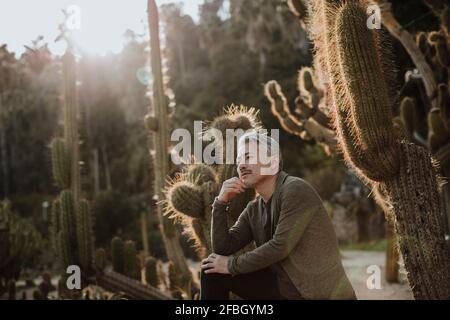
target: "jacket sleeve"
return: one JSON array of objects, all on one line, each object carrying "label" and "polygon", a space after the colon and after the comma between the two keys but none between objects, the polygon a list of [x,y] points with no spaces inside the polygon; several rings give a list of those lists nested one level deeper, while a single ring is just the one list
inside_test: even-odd
[{"label": "jacket sleeve", "polygon": [[213,204],[212,217],[211,221],[212,227],[212,249],[214,253],[227,256],[236,252],[248,244],[253,240],[252,234],[248,219],[248,205],[240,215],[234,225],[230,228],[228,228],[228,216],[227,205],[221,204],[216,200]]},{"label": "jacket sleeve", "polygon": [[228,268],[231,274],[234,275],[253,272],[267,267],[286,258],[299,241],[316,212],[323,209],[322,201],[312,187],[307,183],[301,180],[295,180],[284,185],[280,196],[281,204],[281,210],[279,216],[279,220],[273,238],[264,244],[251,251],[230,259],[228,262]]}]

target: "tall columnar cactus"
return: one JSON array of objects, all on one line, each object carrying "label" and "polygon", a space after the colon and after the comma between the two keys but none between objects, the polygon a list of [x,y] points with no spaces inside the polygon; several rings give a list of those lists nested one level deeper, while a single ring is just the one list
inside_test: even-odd
[{"label": "tall columnar cactus", "polygon": [[158,273],[158,260],[153,257],[149,256],[148,256],[145,261],[144,267],[145,269],[145,279],[147,284],[156,288],[160,285],[160,281]]},{"label": "tall columnar cactus", "polygon": [[298,87],[299,95],[295,101],[296,107],[295,111],[296,115],[292,113],[289,107],[288,102],[282,91],[281,87],[274,79],[265,84],[265,94],[271,103],[271,111],[278,119],[283,129],[290,133],[298,136],[304,140],[309,140],[313,139],[322,146],[327,154],[334,152],[336,148],[336,141],[334,133],[331,126],[331,120],[326,109],[326,102],[325,91],[320,88],[315,77],[314,72],[310,67],[304,67],[299,71],[298,80]]},{"label": "tall columnar cactus", "polygon": [[168,265],[168,271],[169,289],[173,298],[180,300],[184,299],[183,298],[182,293],[182,284],[180,276],[179,271],[176,266],[171,260]]},{"label": "tall columnar cactus", "polygon": [[64,137],[54,139],[51,143],[52,167],[56,185],[62,190],[58,198],[54,200],[51,212],[51,241],[61,264],[62,270],[66,269],[68,265],[76,264],[82,268],[84,279],[92,273],[93,252],[94,248],[93,225],[90,206],[87,200],[81,199],[80,192],[79,150],[78,127],[78,116],[76,96],[76,76],[75,72],[76,66],[75,59],[70,45],[62,59],[63,69],[64,121]]},{"label": "tall columnar cactus", "polygon": [[165,94],[162,69],[159,33],[159,24],[158,9],[154,0],[148,0],[148,20],[150,32],[150,59],[153,78],[153,87],[148,89],[152,92],[151,107],[145,121],[148,129],[152,138],[151,144],[154,149],[152,152],[154,159],[154,175],[155,179],[154,184],[155,199],[158,200],[157,209],[158,215],[160,222],[160,227],[164,242],[167,256],[172,261],[176,264],[182,275],[183,284],[186,284],[191,281],[192,275],[186,263],[179,240],[179,234],[172,222],[163,213],[163,208],[165,180],[169,172],[169,135],[168,112],[168,100]]},{"label": "tall columnar cactus", "polygon": [[111,255],[113,270],[116,272],[124,274],[124,267],[125,253],[124,243],[122,239],[118,237],[114,237],[111,242]]},{"label": "tall columnar cactus", "polygon": [[[192,238],[200,256],[204,256],[211,253],[211,219],[212,203],[219,192],[223,182],[228,179],[237,176],[236,165],[234,161],[236,154],[236,138],[233,142],[234,153],[233,163],[212,165],[200,164],[190,164],[172,182],[166,190],[166,214],[173,218],[178,219],[183,223],[184,229]],[[260,125],[257,119],[257,115],[254,109],[248,109],[244,107],[231,106],[223,115],[216,118],[209,124],[209,128],[220,130],[222,137],[222,144],[217,146],[226,161],[226,129],[240,129],[244,132],[250,129],[260,129]],[[249,201],[255,197],[254,191],[249,189],[232,200],[230,204],[229,215],[229,226],[234,223]]]},{"label": "tall columnar cactus", "polygon": [[7,291],[9,282],[15,283],[20,274],[24,263],[28,260],[36,253],[40,246],[41,242],[40,234],[36,230],[31,224],[19,218],[16,214],[12,212],[9,200],[0,203],[0,297]]},{"label": "tall columnar cactus", "polygon": [[[347,162],[358,174],[361,178],[373,187],[378,189],[391,208],[397,231],[401,250],[414,296],[419,299],[450,299],[450,253],[445,242],[438,188],[438,183],[430,155],[424,148],[407,142],[400,142],[393,127],[392,105],[394,100],[389,91],[383,62],[384,52],[378,31],[368,29],[366,24],[367,16],[363,1],[340,1],[323,0],[313,2],[313,26],[317,58],[322,71],[328,78],[332,95],[333,111],[338,142]],[[320,25],[321,29],[314,28]]]},{"label": "tall columnar cactus", "polygon": [[140,280],[141,278],[141,273],[140,260],[137,253],[135,242],[130,240],[124,241],[118,237],[114,237],[111,242],[111,253],[113,270],[118,273],[125,275],[133,279]]},{"label": "tall columnar cactus", "polygon": [[124,255],[125,259],[124,264],[124,273],[129,277],[138,280],[142,279],[141,278],[141,273],[140,260],[137,254],[136,246],[134,241],[129,240],[125,242],[124,251]]}]

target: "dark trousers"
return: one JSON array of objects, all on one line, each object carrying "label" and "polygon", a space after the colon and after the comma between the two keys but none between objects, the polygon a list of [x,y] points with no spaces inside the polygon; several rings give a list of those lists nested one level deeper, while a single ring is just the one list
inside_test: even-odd
[{"label": "dark trousers", "polygon": [[201,272],[201,285],[200,300],[229,300],[229,293],[232,292],[243,299],[250,300],[284,300],[283,296],[279,292],[276,277],[270,269],[263,269],[255,272],[233,276],[229,275],[215,273],[205,274],[203,270]]}]

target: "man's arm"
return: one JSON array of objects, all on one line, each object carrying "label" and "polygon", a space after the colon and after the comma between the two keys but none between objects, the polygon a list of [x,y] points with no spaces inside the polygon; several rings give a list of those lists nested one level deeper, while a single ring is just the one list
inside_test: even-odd
[{"label": "man's arm", "polygon": [[228,225],[228,218],[227,205],[216,200],[213,204],[212,217],[211,224],[212,222],[212,249],[214,253],[225,256],[231,255],[239,250],[252,241],[252,235],[248,219],[248,205],[243,211],[234,225],[229,230]]},{"label": "man's arm", "polygon": [[281,210],[278,223],[273,238],[261,246],[251,251],[236,257],[231,258],[228,262],[228,269],[232,275],[253,272],[267,267],[287,257],[292,250],[297,244],[315,213],[323,208],[321,201],[314,190],[309,185],[298,180],[290,183],[286,186],[281,199]]}]

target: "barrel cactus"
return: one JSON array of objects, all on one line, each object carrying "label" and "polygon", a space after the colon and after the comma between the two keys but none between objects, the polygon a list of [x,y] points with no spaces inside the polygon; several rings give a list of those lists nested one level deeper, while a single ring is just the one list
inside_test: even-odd
[{"label": "barrel cactus", "polygon": [[[224,160],[223,164],[208,165],[201,163],[187,165],[171,182],[165,192],[166,196],[165,209],[166,214],[182,222],[185,231],[193,240],[200,256],[211,253],[211,233],[210,235],[212,205],[224,181],[233,177],[237,176],[236,164],[227,164]],[[226,112],[209,123],[208,128],[216,129],[221,135],[223,144],[217,145],[225,160],[226,154],[226,144],[225,140],[227,129],[240,130],[244,131],[252,129],[258,130],[262,127],[257,119],[257,113],[254,109],[241,106],[231,106]],[[249,201],[255,197],[254,191],[250,189],[234,198],[230,205],[229,226],[234,223]],[[234,159],[236,156],[236,139],[234,139]]]}]

